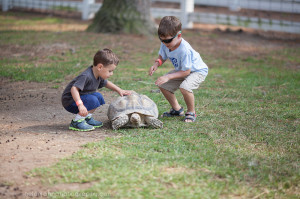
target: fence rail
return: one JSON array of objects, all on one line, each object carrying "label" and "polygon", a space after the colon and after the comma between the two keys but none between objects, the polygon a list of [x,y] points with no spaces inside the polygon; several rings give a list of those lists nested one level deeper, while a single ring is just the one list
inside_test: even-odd
[{"label": "fence rail", "polygon": [[[179,17],[184,22],[183,27],[188,27],[184,24],[191,23],[221,24],[246,27],[258,29],[287,32],[300,34],[300,22],[267,18],[252,17],[246,16],[240,16],[232,14],[222,14],[202,12],[194,12],[193,5],[182,3],[185,2],[191,3],[193,0],[160,0],[166,2],[181,2],[181,9],[156,8],[152,7],[151,10],[152,17],[159,18],[168,15],[173,15]],[[82,13],[82,19],[88,19],[93,18],[94,14],[101,8],[102,3],[97,3],[93,0],[73,1],[64,1],[42,0],[0,0],[3,11],[13,8],[38,9],[49,10],[62,9],[66,9],[69,11],[76,11]],[[217,2],[219,6],[233,6],[229,3],[235,2],[235,5],[245,8],[267,9],[266,3],[269,3],[269,10],[273,11],[281,3],[280,11],[285,10],[289,10],[290,14],[292,12],[300,15],[300,0],[262,0],[254,7],[254,2],[258,3],[258,0],[194,0],[196,4],[202,4],[212,6],[216,6]],[[244,6],[247,1],[248,3],[248,7]],[[289,8],[293,4],[293,9]]]},{"label": "fence rail", "polygon": [[[283,12],[288,13],[300,13],[300,0],[194,0],[195,5],[213,6],[218,7],[224,7],[232,9],[230,10],[245,9],[249,9],[267,11]],[[152,2],[160,2],[179,3],[182,1],[180,0],[152,0]]]},{"label": "fence rail", "polygon": [[[190,21],[197,23],[208,24],[219,24],[237,26],[252,28],[256,29],[260,29],[268,31],[269,30],[293,33],[300,33],[300,22],[289,21],[285,20],[278,20],[262,18],[231,15],[211,13],[198,13],[194,12],[190,13],[188,17]],[[151,12],[152,16],[157,18],[165,16],[165,13],[178,17],[180,17],[181,13],[180,9],[175,9],[155,8],[151,8]]]},{"label": "fence rail", "polygon": [[56,1],[36,0],[11,0],[13,1],[7,0],[0,0],[0,4],[2,4],[2,10],[5,11],[7,11],[3,8],[5,1],[7,4],[7,8],[9,9],[17,7],[23,8],[34,9],[42,9],[49,10],[61,7],[72,8],[78,10],[76,11],[81,11],[82,9],[82,5],[83,3],[79,1]]}]

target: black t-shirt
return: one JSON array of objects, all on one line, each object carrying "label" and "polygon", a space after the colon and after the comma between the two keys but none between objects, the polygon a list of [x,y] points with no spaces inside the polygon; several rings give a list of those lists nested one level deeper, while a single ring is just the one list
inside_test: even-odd
[{"label": "black t-shirt", "polygon": [[74,86],[78,88],[79,88],[79,94],[81,95],[90,94],[96,92],[96,90],[106,86],[107,82],[107,80],[105,80],[100,77],[97,80],[95,77],[92,70],[93,66],[92,66],[88,68],[78,76],[69,83],[63,92],[61,100],[64,107],[68,107],[70,105],[74,102],[74,100],[71,94],[71,88]]}]

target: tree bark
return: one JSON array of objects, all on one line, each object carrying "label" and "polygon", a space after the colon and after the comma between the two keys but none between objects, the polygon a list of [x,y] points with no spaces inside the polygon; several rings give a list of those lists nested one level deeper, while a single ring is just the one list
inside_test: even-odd
[{"label": "tree bark", "polygon": [[151,0],[104,0],[101,8],[96,14],[91,25],[88,27],[87,31],[93,32],[116,33],[123,33],[146,34],[152,34],[156,32],[155,23],[153,19],[152,21],[150,10],[151,4]]}]

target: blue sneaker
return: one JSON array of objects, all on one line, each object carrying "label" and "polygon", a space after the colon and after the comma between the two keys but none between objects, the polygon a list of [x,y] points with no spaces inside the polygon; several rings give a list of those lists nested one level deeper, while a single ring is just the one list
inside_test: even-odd
[{"label": "blue sneaker", "polygon": [[87,123],[88,124],[96,128],[102,127],[103,125],[103,123],[94,119],[94,118],[90,116],[91,117],[86,117],[85,120]]},{"label": "blue sneaker", "polygon": [[69,128],[70,129],[76,131],[90,131],[95,129],[92,125],[86,124],[88,123],[84,120],[86,119],[82,119],[77,121],[72,120],[70,125]]}]

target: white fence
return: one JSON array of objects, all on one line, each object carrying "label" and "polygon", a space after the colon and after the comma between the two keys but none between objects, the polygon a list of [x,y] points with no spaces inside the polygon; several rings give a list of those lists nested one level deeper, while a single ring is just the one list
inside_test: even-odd
[{"label": "white fence", "polygon": [[80,12],[83,8],[83,3],[85,2],[75,1],[61,1],[37,0],[0,0],[0,4],[2,4],[2,11],[6,11],[15,7],[21,8],[36,9],[41,9],[50,10],[55,8],[56,7],[67,7],[76,9]]},{"label": "white fence", "polygon": [[[231,15],[211,13],[198,13],[194,12],[187,15],[189,20],[193,22],[205,24],[221,24],[228,25],[245,27],[257,29],[261,29],[267,31],[277,31],[300,34],[300,22],[296,22],[292,21],[268,19],[254,17],[250,17]],[[162,17],[167,14],[168,15],[172,15],[177,17],[181,17],[181,11],[174,9],[152,8],[151,10],[152,16],[157,17]]]},{"label": "white fence", "polygon": [[[224,7],[229,8],[233,10],[242,9],[249,9],[267,11],[283,12],[288,13],[300,13],[300,0],[194,0],[195,5],[213,6],[218,7]],[[173,3],[175,2],[180,4],[181,0],[152,0],[152,2],[168,2]]]},{"label": "white fence", "polygon": [[[300,0],[221,0],[160,0],[158,1],[173,2],[180,2],[181,9],[151,8],[151,13],[153,17],[158,18],[168,15],[173,15],[179,17],[182,21],[184,28],[191,28],[193,23],[221,24],[246,27],[258,29],[296,33],[300,34],[300,21],[295,21],[279,20],[268,18],[251,17],[234,15],[235,14],[222,14],[198,12],[194,12],[194,4],[228,7],[232,9],[236,9],[243,8],[259,10],[276,11],[292,13],[300,14]],[[94,2],[96,0],[70,1],[37,0],[0,0],[0,4],[2,4],[2,10],[5,11],[15,7],[31,9],[38,9],[51,10],[66,7],[82,13],[82,19],[84,20],[91,19],[100,8],[102,4]]]}]

